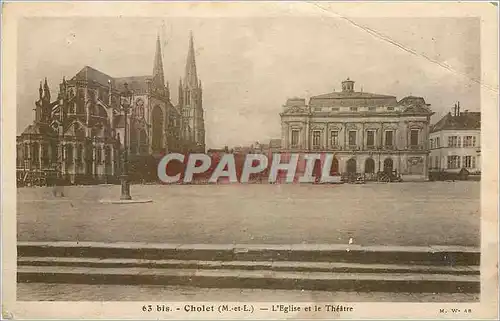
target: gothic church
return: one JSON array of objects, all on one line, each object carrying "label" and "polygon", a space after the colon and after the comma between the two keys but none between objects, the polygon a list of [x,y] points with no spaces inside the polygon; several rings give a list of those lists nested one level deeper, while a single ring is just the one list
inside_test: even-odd
[{"label": "gothic church", "polygon": [[[125,133],[127,133],[127,145],[129,153],[131,177],[155,179],[156,163],[164,154],[174,152],[184,153],[205,151],[205,138],[204,111],[202,103],[202,85],[197,74],[193,38],[191,33],[184,78],[180,80],[178,104],[174,105],[171,101],[169,83],[165,83],[160,38],[157,37],[152,76],[113,77],[91,67],[86,66],[69,80],[63,79],[56,99],[52,99],[50,89],[46,79],[44,83],[40,83],[39,98],[35,103],[35,120],[17,138],[17,174],[18,184],[44,184],[49,176],[59,173],[67,182],[73,184],[117,181],[122,163],[119,158],[123,155]],[[128,89],[132,95],[132,104],[126,121],[122,106],[123,94]]]}]

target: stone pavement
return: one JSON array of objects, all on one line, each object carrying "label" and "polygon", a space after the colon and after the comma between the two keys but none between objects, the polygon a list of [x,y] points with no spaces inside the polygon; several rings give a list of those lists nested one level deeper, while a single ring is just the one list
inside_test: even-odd
[{"label": "stone pavement", "polygon": [[153,286],[101,285],[62,284],[27,283],[19,283],[17,287],[17,300],[22,301],[145,301],[158,302],[203,301],[280,302],[477,302],[480,298],[479,294],[457,293],[408,293],[374,292],[370,293],[364,292],[334,292],[287,290],[237,289],[214,289],[172,286]]},{"label": "stone pavement", "polygon": [[405,246],[454,245],[478,247],[480,243],[480,183],[468,182],[444,182],[350,185],[243,185],[239,184],[215,186],[211,185],[132,185],[131,192],[133,197],[139,199],[152,199],[153,203],[137,204],[101,204],[99,200],[119,198],[121,186],[77,186],[65,187],[66,198],[54,198],[47,188],[19,188],[17,198],[17,232],[19,241],[84,241],[107,242],[143,242],[185,244],[193,243],[204,244],[214,243],[223,244],[347,244],[352,237],[354,244],[366,245],[392,245]]}]

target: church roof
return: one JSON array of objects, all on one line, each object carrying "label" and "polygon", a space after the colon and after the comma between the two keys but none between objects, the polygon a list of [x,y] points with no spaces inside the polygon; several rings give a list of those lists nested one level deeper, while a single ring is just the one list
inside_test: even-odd
[{"label": "church roof", "polygon": [[481,125],[481,112],[463,112],[458,115],[453,115],[450,113],[447,114],[432,127],[431,132],[435,132],[443,130],[475,130],[480,129]]},{"label": "church roof", "polygon": [[80,70],[71,80],[85,80],[89,82],[95,82],[105,86],[108,86],[108,82],[110,79],[112,83],[114,82],[114,78],[94,68],[89,66],[86,66]]},{"label": "church roof", "polygon": [[34,123],[27,126],[22,133],[21,136],[26,135],[40,135],[49,136],[56,135],[56,132],[49,126],[45,124],[38,123]]}]

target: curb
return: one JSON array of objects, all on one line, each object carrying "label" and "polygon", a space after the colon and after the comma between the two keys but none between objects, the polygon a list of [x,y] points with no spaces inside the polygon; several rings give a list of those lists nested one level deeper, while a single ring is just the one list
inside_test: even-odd
[{"label": "curb", "polygon": [[112,243],[90,242],[17,242],[18,257],[55,257],[108,258],[165,260],[236,261],[281,261],[312,262],[344,262],[370,264],[398,264],[455,266],[468,265],[480,265],[480,249],[467,247],[453,246],[437,246],[415,247],[343,245],[323,244],[255,245],[247,244],[243,245],[231,244],[165,244],[143,243]]},{"label": "curb", "polygon": [[234,270],[230,271],[168,270],[140,268],[112,269],[62,267],[21,267],[18,271],[17,282],[63,283],[68,284],[96,284],[192,286],[206,288],[237,288],[336,291],[377,292],[454,293],[480,293],[480,288],[479,276],[421,275],[417,274],[401,275],[397,274],[345,273],[307,273]]}]

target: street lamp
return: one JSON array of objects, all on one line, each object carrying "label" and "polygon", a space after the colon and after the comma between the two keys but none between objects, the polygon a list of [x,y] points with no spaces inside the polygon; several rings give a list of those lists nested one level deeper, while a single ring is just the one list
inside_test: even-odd
[{"label": "street lamp", "polygon": [[132,92],[128,89],[128,85],[125,81],[124,86],[124,91],[120,93],[120,104],[121,108],[124,112],[124,118],[125,124],[123,141],[124,141],[123,161],[122,174],[120,175],[121,185],[121,200],[131,200],[132,198],[130,194],[130,185],[128,179],[128,147],[127,142],[128,132],[127,127],[128,123],[127,119],[128,117],[128,113],[132,105]]}]

